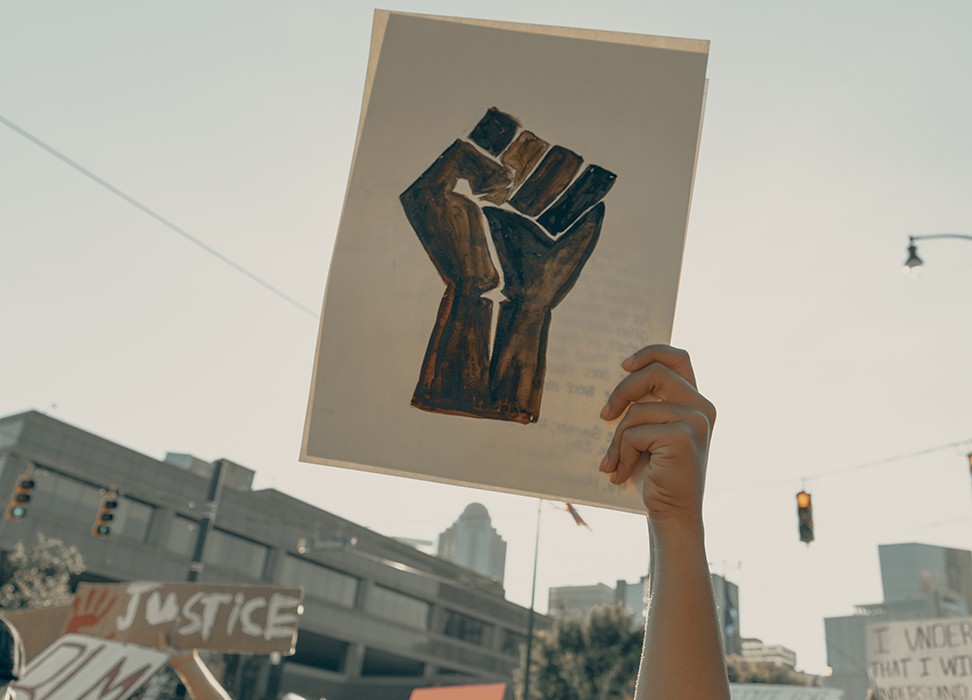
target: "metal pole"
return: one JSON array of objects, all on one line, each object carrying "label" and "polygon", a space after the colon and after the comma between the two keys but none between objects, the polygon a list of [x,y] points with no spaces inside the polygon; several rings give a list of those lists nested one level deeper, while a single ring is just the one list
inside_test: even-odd
[{"label": "metal pole", "polygon": [[967,456],[970,472],[970,476],[972,476],[972,452],[971,452],[967,454]]},{"label": "metal pole", "polygon": [[187,581],[192,582],[197,581],[204,567],[203,556],[207,537],[216,516],[223,483],[222,477],[223,469],[223,460],[216,460],[213,464],[213,471],[210,481],[207,498],[204,508],[203,517],[200,522],[194,553],[188,570]]},{"label": "metal pole", "polygon": [[533,641],[535,606],[535,598],[537,578],[540,529],[542,499],[538,499],[536,532],[535,539],[535,546],[532,583],[531,590],[531,599],[528,617],[528,627],[525,666],[523,692],[523,696],[522,700],[529,700],[529,694],[531,675],[531,657]]}]

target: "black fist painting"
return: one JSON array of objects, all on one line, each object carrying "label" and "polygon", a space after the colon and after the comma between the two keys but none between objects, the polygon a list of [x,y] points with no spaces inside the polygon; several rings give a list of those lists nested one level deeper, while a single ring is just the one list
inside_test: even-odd
[{"label": "black fist painting", "polygon": [[[528,423],[538,421],[546,366],[547,338],[554,308],[566,297],[597,244],[605,212],[604,199],[617,175],[594,164],[582,170],[583,158],[567,148],[551,145],[521,127],[514,117],[491,107],[467,138],[453,142],[400,197],[406,216],[446,285],[411,404],[428,411]],[[495,322],[491,293],[502,294]]]}]

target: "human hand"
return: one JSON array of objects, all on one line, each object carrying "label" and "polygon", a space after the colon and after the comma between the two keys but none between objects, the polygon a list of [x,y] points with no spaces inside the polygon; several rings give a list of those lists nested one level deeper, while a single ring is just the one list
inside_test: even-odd
[{"label": "human hand", "polygon": [[96,589],[90,589],[86,596],[75,596],[71,603],[71,615],[66,624],[65,633],[74,633],[97,625],[103,620],[117,600],[117,596],[110,595],[107,590],[102,590],[99,594]]},{"label": "human hand", "polygon": [[166,633],[159,631],[156,640],[156,646],[159,650],[169,654],[168,664],[178,676],[188,691],[192,700],[230,700],[228,693],[216,679],[208,667],[199,655],[196,649],[177,649],[172,647]]},{"label": "human hand", "polygon": [[[521,127],[514,117],[491,108],[469,135],[469,141],[457,140],[399,197],[407,217],[446,286],[412,403],[425,410],[530,423],[538,419],[545,368],[546,339],[552,311],[569,292],[597,243],[606,208],[601,201],[616,180],[615,174],[592,164],[577,178],[584,158],[568,149],[551,145]],[[502,273],[504,298],[493,334],[493,302],[483,296],[499,288],[500,273],[490,256],[487,226]]]},{"label": "human hand", "polygon": [[600,471],[611,474],[612,483],[623,484],[631,478],[637,469],[644,469],[643,499],[651,519],[657,523],[677,521],[700,525],[708,448],[716,411],[712,403],[699,393],[690,358],[686,352],[666,345],[650,345],[625,359],[621,366],[630,373],[615,388],[601,412],[601,418],[609,421],[624,416],[617,426],[610,446],[600,465]]}]

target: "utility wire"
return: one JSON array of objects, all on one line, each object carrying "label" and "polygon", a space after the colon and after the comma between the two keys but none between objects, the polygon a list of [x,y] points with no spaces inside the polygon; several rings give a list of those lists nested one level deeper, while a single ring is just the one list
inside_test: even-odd
[{"label": "utility wire", "polygon": [[[800,480],[805,483],[840,475],[846,473],[875,467],[966,445],[972,445],[972,438],[907,453],[900,454],[851,466],[840,467],[832,470],[801,477]],[[770,481],[765,481],[745,483],[737,483],[731,486],[713,491],[718,494],[732,493],[741,490],[748,490],[792,484],[794,480],[793,476]]]},{"label": "utility wire", "polygon": [[242,266],[171,221],[97,175],[24,129],[4,117],[0,113],[0,122],[23,137],[134,207],[146,214],[167,228],[176,233],[235,270],[310,316],[317,319],[318,314],[246,268]]},{"label": "utility wire", "polygon": [[964,445],[972,444],[972,438],[964,440],[950,443],[909,453],[901,454],[849,467],[840,468],[805,478],[807,480],[811,480],[823,478],[842,473],[859,470],[882,465],[897,461],[908,459]]}]

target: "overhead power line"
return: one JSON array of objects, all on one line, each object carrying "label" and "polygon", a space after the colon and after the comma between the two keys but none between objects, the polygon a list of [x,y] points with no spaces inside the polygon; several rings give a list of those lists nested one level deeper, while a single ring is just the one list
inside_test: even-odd
[{"label": "overhead power line", "polygon": [[[841,475],[846,473],[875,467],[963,446],[972,446],[972,438],[946,444],[891,456],[854,465],[843,466],[830,470],[804,476],[799,479],[806,487],[806,483]],[[791,477],[772,480],[761,480],[757,482],[741,482],[737,481],[731,486],[716,490],[715,493],[722,494],[745,490],[751,491],[758,488],[764,488],[788,485],[792,485],[795,479]]]},{"label": "overhead power line", "polygon": [[857,465],[840,468],[816,474],[805,478],[807,480],[813,480],[847,472],[865,469],[907,459],[908,459],[958,447],[964,445],[972,445],[972,438],[907,453],[900,454],[885,458],[864,463]]},{"label": "overhead power line", "polygon": [[318,318],[318,314],[281,290],[163,216],[97,175],[80,164],[0,114],[0,122],[29,141],[118,197],[184,238],[209,254],[313,318]]}]

